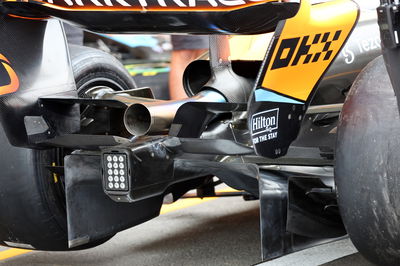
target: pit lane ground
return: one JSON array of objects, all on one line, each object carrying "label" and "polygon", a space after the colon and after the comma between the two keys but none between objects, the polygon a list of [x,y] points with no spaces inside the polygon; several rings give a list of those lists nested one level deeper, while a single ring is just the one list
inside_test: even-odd
[{"label": "pit lane ground", "polygon": [[[53,252],[31,251],[4,248],[0,249],[0,265],[113,265],[117,266],[130,265],[253,265],[260,262],[260,247],[258,201],[245,202],[239,197],[199,200],[201,199],[185,199],[173,204],[164,206],[160,217],[138,226],[120,233],[106,243],[98,247],[84,251],[66,252]],[[330,266],[345,265],[370,265],[360,256],[356,252],[348,240],[326,247],[325,245],[293,254],[262,264],[266,266],[301,265],[320,265],[321,258],[327,258],[327,252],[336,251],[340,256],[333,256],[330,260],[353,254],[343,259],[325,264]],[[311,260],[312,256],[316,255],[317,259]]]}]

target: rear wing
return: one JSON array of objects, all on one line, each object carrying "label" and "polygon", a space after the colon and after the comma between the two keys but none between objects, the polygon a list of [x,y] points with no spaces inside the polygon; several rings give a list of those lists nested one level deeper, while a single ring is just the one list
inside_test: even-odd
[{"label": "rear wing", "polygon": [[97,32],[150,33],[160,33],[219,34],[259,34],[273,31],[280,20],[294,16],[298,12],[299,3],[283,3],[276,0],[209,0],[205,1],[195,0],[28,0],[3,0],[3,6],[10,15],[28,18],[40,18],[53,17],[60,18],[82,28]]}]

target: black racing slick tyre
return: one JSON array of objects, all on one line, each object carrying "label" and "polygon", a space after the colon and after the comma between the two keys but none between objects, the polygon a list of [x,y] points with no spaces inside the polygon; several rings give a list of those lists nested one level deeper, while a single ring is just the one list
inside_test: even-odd
[{"label": "black racing slick tyre", "polygon": [[[1,145],[0,162],[0,244],[5,246],[54,251],[69,250],[68,245],[67,218],[65,202],[65,195],[63,177],[51,171],[53,165],[59,166],[63,164],[63,159],[67,152],[61,149],[39,150],[15,147],[10,144],[1,125],[0,127],[0,141]],[[85,89],[94,86],[107,86],[115,90],[131,89],[135,87],[133,81],[120,62],[113,57],[100,51],[85,47],[71,46],[71,61],[79,93],[84,93]],[[78,249],[89,248],[101,244],[113,236],[78,247]]]},{"label": "black racing slick tyre", "polygon": [[114,91],[119,91],[132,89],[136,88],[136,84],[131,76],[121,63],[117,59],[111,55],[93,48],[75,45],[69,45],[72,67],[79,96],[85,97],[84,92],[96,87],[106,87],[111,89]]},{"label": "black racing slick tyre", "polygon": [[400,126],[400,120],[399,111],[395,95],[382,57],[379,57],[370,63],[361,73],[350,90],[343,109],[338,130],[338,137],[336,155],[335,176],[337,187],[339,208],[347,231],[352,241],[361,254],[373,263],[380,265],[400,265]]},{"label": "black racing slick tyre", "polygon": [[56,184],[52,175],[45,167],[52,164],[53,158],[56,159],[55,150],[43,151],[21,148],[17,148],[10,145],[6,136],[2,128],[0,129],[0,140],[1,146],[0,161],[2,170],[0,176],[1,181],[0,190],[0,237],[2,244],[12,247],[19,247],[44,250],[67,250],[67,238],[65,205],[61,196],[58,192],[58,184]]}]

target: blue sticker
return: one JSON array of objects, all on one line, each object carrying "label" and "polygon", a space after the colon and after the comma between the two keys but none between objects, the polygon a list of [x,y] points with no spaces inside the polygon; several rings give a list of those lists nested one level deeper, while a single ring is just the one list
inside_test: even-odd
[{"label": "blue sticker", "polygon": [[303,102],[297,101],[290,98],[285,97],[281,95],[277,94],[273,92],[262,89],[257,89],[255,92],[255,101],[258,102],[278,102],[282,103],[299,104],[304,104]]}]

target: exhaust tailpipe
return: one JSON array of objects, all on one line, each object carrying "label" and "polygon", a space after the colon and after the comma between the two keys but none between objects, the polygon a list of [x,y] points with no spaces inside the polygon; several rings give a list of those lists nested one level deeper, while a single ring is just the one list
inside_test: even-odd
[{"label": "exhaust tailpipe", "polygon": [[124,115],[124,124],[129,133],[136,136],[141,136],[149,134],[156,134],[168,131],[179,107],[188,102],[227,102],[224,96],[218,92],[213,90],[205,90],[190,98],[182,100],[168,101],[160,101],[150,102],[134,103],[127,108]]}]

